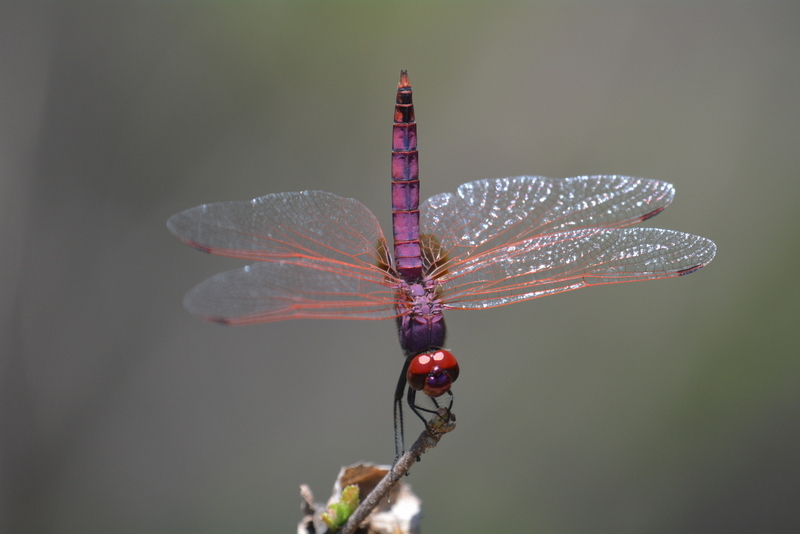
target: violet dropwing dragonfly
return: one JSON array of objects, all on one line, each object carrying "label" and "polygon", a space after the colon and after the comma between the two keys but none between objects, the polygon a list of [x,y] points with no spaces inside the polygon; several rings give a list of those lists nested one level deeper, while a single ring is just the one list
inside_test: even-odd
[{"label": "violet dropwing dragonfly", "polygon": [[[184,300],[188,310],[208,320],[232,326],[300,318],[331,319],[395,319],[406,360],[395,392],[394,406],[396,454],[404,450],[402,398],[408,384],[407,401],[412,411],[427,424],[420,411],[433,412],[446,404],[437,399],[447,394],[446,407],[448,414],[453,401],[451,386],[460,371],[454,355],[445,349],[445,309],[485,309],[594,285],[666,278],[693,273],[713,260],[716,245],[706,238],[665,229],[627,227],[659,214],[673,199],[674,186],[657,180],[611,175],[557,179],[529,176],[481,180],[463,184],[453,193],[436,194],[419,204],[418,151],[412,92],[406,72],[402,70],[397,91],[392,144],[391,187],[393,234],[393,255],[373,213],[359,201],[322,191],[275,193],[248,201],[222,202],[195,207],[169,218],[168,229],[186,244],[212,254],[257,261],[251,265],[214,276],[192,289]],[[415,398],[422,391],[435,409],[420,406]]]}]

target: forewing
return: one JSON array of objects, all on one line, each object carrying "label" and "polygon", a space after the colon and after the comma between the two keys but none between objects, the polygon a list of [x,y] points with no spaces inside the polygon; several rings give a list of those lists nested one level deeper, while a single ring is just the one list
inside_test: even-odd
[{"label": "forewing", "polygon": [[296,263],[268,262],[254,264],[241,269],[222,273],[204,281],[187,294],[184,303],[188,310],[208,320],[225,324],[239,325],[299,318],[342,319],[383,319],[396,316],[394,289],[389,285],[337,272],[325,271],[326,264],[307,259]]},{"label": "forewing", "polygon": [[454,266],[439,279],[443,291],[441,297],[447,308],[468,309],[493,307],[593,285],[665,278],[691,273],[713,260],[716,248],[713,242],[705,238],[675,231],[649,228],[635,228],[615,229],[590,228],[538,236],[476,255]]},{"label": "forewing", "polygon": [[441,246],[434,251],[427,250],[426,262],[430,265],[438,262],[446,254],[449,261],[454,263],[491,249],[539,235],[592,227],[610,228],[631,225],[653,216],[665,208],[675,195],[673,186],[665,182],[641,178],[617,176],[588,176],[562,179],[523,176],[508,178],[481,180],[460,185],[455,193],[445,193],[431,197],[421,205],[421,232],[436,236]]},{"label": "forewing", "polygon": [[249,201],[223,202],[198,206],[171,217],[167,226],[175,236],[195,248],[216,255],[270,262],[299,263],[314,259],[322,269],[345,273],[379,282],[385,274],[383,267],[390,265],[386,243],[377,220],[370,210],[358,201],[321,191],[306,191],[272,194]]}]

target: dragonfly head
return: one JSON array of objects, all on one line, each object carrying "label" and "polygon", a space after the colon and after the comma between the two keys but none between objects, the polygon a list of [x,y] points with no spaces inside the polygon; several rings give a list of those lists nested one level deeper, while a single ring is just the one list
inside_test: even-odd
[{"label": "dragonfly head", "polygon": [[459,366],[453,354],[446,350],[440,349],[433,352],[425,353],[414,356],[412,362],[408,365],[407,380],[410,387],[415,390],[420,391],[431,397],[437,397],[449,391],[452,384],[457,378],[459,374]]}]

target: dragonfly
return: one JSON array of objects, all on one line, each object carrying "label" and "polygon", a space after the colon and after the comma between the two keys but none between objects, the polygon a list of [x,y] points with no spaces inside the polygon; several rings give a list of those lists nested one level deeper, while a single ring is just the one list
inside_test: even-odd
[{"label": "dragonfly", "polygon": [[674,186],[659,180],[613,175],[588,176],[560,179],[532,176],[479,180],[463,184],[453,193],[439,193],[420,203],[419,164],[415,115],[407,72],[402,70],[396,94],[391,155],[391,195],[393,246],[391,250],[374,214],[359,201],[322,191],[282,192],[250,200],[204,204],[170,217],[167,228],[184,243],[209,254],[254,261],[250,266],[216,275],[194,287],[185,297],[185,308],[207,320],[228,325],[242,325],[294,319],[395,320],[405,360],[394,395],[395,457],[403,453],[403,399],[428,428],[425,413],[450,413],[453,402],[452,384],[459,376],[459,363],[446,346],[445,309],[482,310],[596,285],[668,278],[694,273],[712,260],[717,249],[710,239],[667,229],[629,227],[661,213],[674,198]]}]

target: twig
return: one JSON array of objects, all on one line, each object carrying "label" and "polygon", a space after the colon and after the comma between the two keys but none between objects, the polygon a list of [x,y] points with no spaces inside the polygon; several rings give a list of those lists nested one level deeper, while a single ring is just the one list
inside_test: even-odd
[{"label": "twig", "polygon": [[420,460],[420,456],[437,445],[442,435],[451,431],[455,428],[455,416],[447,410],[439,409],[435,417],[428,421],[426,430],[421,433],[419,437],[406,453],[399,458],[392,468],[369,495],[364,499],[356,510],[350,517],[340,532],[344,534],[353,534],[358,527],[371,512],[410,469],[413,464]]}]

